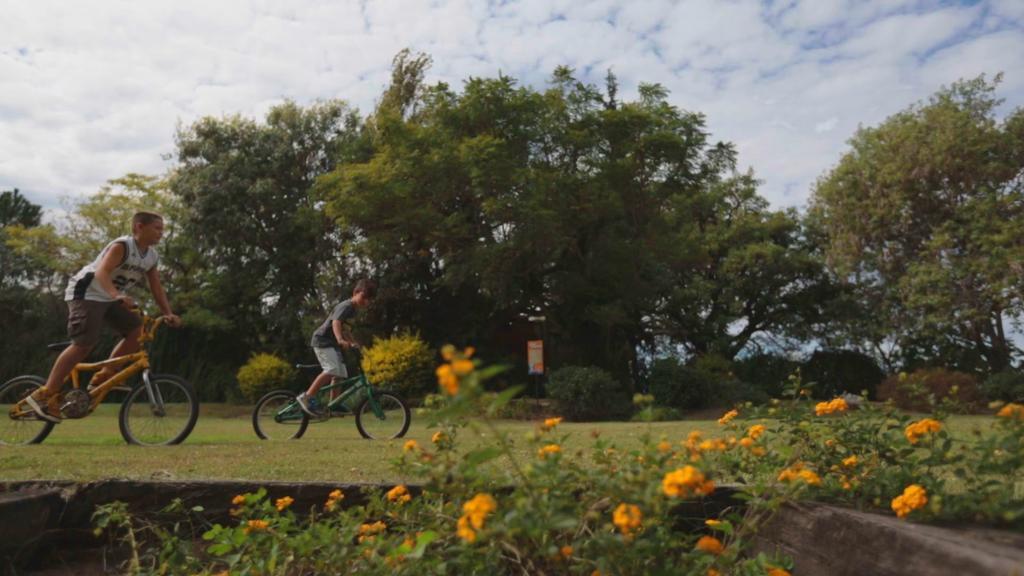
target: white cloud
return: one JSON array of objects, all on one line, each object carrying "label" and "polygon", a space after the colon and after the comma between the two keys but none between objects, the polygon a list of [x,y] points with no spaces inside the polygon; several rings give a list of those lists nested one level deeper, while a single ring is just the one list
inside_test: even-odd
[{"label": "white cloud", "polygon": [[458,89],[467,76],[494,76],[500,71],[540,88],[558,64],[571,65],[590,82],[601,83],[609,67],[619,76],[622,97],[634,97],[638,82],[660,82],[672,91],[672,101],[683,108],[705,112],[713,138],[736,142],[743,167],[752,166],[765,182],[762,191],[776,206],[803,205],[816,178],[836,162],[858,124],[872,124],[962,77],[1007,72],[999,94],[1007,99],[1006,109],[1024,104],[1024,4],[1017,0],[987,0],[973,6],[951,6],[939,0],[624,0],[515,0],[488,3],[466,0],[340,2],[247,0],[74,3],[39,0],[5,5],[5,35],[0,41],[0,190],[17,185],[34,201],[56,209],[60,195],[85,195],[126,172],[160,173],[168,167],[160,155],[173,152],[174,127],[205,115],[240,114],[258,117],[285,97],[303,102],[341,97],[364,111],[372,107],[387,81],[392,56],[405,46],[432,54],[435,63],[428,80],[445,80]]}]

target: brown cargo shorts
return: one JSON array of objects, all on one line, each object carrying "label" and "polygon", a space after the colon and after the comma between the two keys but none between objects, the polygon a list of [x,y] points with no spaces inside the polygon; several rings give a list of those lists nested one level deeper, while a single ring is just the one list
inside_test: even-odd
[{"label": "brown cargo shorts", "polygon": [[120,301],[104,302],[86,300],[72,300],[67,302],[69,309],[68,324],[67,328],[69,337],[76,345],[93,347],[98,341],[102,324],[105,322],[124,337],[141,325],[141,318],[135,313],[126,308]]}]

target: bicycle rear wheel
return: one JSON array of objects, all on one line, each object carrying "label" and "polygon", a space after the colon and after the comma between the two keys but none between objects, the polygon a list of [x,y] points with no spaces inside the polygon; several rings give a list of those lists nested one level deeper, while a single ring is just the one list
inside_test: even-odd
[{"label": "bicycle rear wheel", "polygon": [[252,415],[252,422],[255,433],[261,440],[275,440],[300,439],[309,425],[309,416],[303,412],[296,401],[296,394],[288,390],[277,390],[265,394],[257,403]]},{"label": "bicycle rear wheel", "polygon": [[152,373],[149,377],[152,395],[144,380],[137,384],[122,404],[119,417],[120,427],[122,435],[129,444],[144,445],[171,445],[178,444],[186,439],[194,427],[198,417],[199,403],[191,384],[177,376]]},{"label": "bicycle rear wheel", "polygon": [[42,442],[54,428],[55,423],[40,419],[26,405],[16,408],[19,402],[34,391],[44,386],[45,380],[39,376],[25,375],[13,378],[0,386],[0,445],[36,444]]},{"label": "bicycle rear wheel", "polygon": [[[373,393],[373,398],[367,398],[357,409],[355,413],[356,426],[360,434],[366,439],[391,439],[403,437],[408,430],[411,420],[410,410],[400,398],[390,393]],[[380,410],[379,414],[373,409],[372,400],[375,400]]]}]

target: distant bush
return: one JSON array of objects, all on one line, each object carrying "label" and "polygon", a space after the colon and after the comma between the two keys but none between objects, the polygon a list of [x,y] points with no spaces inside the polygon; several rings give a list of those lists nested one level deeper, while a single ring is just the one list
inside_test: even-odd
[{"label": "distant bush", "polygon": [[777,398],[782,397],[783,390],[788,378],[801,363],[779,355],[771,354],[758,354],[740,359],[733,363],[733,371],[739,380],[750,384],[770,397]]},{"label": "distant bush", "polygon": [[404,333],[384,339],[376,339],[373,345],[363,353],[362,368],[371,383],[395,391],[408,400],[416,401],[437,388],[434,373],[435,355],[429,345],[416,334]]},{"label": "distant bush", "polygon": [[983,395],[977,380],[973,375],[939,368],[919,369],[909,374],[903,373],[887,378],[878,386],[878,399],[883,400],[892,400],[900,409],[918,411],[932,411],[939,408],[960,412],[977,410],[982,406]]},{"label": "distant bush", "polygon": [[1024,372],[1012,370],[1007,370],[1002,372],[991,375],[982,385],[982,390],[987,400],[991,401],[1024,402]]},{"label": "distant bush", "polygon": [[858,352],[846,350],[820,350],[813,353],[800,369],[805,382],[814,384],[812,390],[815,396],[822,399],[830,399],[844,392],[859,394],[866,390],[869,398],[876,398],[878,385],[886,376],[874,360],[868,356]]},{"label": "distant bush", "polygon": [[260,353],[252,356],[247,363],[240,368],[236,375],[240,391],[245,399],[254,402],[264,394],[272,390],[289,386],[292,382],[296,375],[295,368],[290,364],[274,354]]},{"label": "distant bush", "polygon": [[686,410],[701,408],[710,405],[713,395],[713,377],[706,373],[684,365],[678,360],[674,358],[657,359],[652,365],[647,380],[648,391],[655,397],[656,405]]},{"label": "distant bush", "polygon": [[554,371],[550,375],[547,392],[550,398],[557,401],[562,415],[571,420],[598,420],[627,416],[632,410],[628,395],[621,385],[606,371],[597,367],[567,366]]}]

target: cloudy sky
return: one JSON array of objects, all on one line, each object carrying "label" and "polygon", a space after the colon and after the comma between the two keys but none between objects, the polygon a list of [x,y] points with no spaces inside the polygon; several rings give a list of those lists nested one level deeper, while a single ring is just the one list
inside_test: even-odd
[{"label": "cloudy sky", "polygon": [[624,97],[635,95],[637,82],[658,82],[669,88],[675,105],[705,113],[714,138],[736,142],[743,167],[752,166],[764,182],[762,192],[776,207],[804,205],[814,180],[836,162],[857,125],[871,125],[959,78],[1005,71],[1003,112],[1024,104],[1024,0],[961,2],[885,0],[637,0],[473,1],[451,0],[279,1],[259,0],[90,1],[0,0],[4,34],[0,40],[0,190],[18,187],[33,202],[57,209],[61,198],[91,194],[107,180],[131,172],[158,174],[167,170],[176,127],[205,115],[240,114],[257,117],[286,97],[305,104],[317,99],[343,98],[366,112],[385,86],[391,57],[404,46],[431,54],[435,62],[428,78],[458,85],[468,76],[495,76],[499,71],[541,88],[556,65],[569,64],[584,78],[599,83],[610,67],[618,76]]}]

